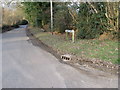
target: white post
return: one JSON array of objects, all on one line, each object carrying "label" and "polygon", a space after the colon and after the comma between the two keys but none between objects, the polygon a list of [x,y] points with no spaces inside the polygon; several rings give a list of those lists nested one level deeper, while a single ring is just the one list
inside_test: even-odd
[{"label": "white post", "polygon": [[50,0],[51,13],[51,30],[53,35],[53,10],[51,9],[53,9],[52,5],[53,7],[52,2],[52,0]]},{"label": "white post", "polygon": [[74,43],[75,42],[74,38],[75,40],[75,36],[74,32],[75,34],[74,30],[65,30],[66,34],[66,38],[68,41],[68,33],[72,33],[72,42]]},{"label": "white post", "polygon": [[72,41],[74,44],[74,29],[72,32]]}]

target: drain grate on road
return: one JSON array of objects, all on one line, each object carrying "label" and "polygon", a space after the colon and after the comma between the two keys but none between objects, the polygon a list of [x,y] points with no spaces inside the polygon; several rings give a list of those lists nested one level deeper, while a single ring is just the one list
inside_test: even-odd
[{"label": "drain grate on road", "polygon": [[68,54],[64,55],[61,55],[61,59],[64,61],[68,61],[72,60],[72,56]]}]

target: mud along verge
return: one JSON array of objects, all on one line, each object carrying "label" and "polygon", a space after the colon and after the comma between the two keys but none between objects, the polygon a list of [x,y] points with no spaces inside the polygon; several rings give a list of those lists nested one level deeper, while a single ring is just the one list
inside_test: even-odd
[{"label": "mud along verge", "polygon": [[[33,40],[33,37],[36,41],[37,45],[41,46],[44,49],[48,51],[58,58],[59,58],[60,61],[68,64],[75,67],[80,69],[80,68],[82,64],[82,67],[86,68],[90,67],[91,68],[98,69],[102,71],[111,73],[112,74],[117,74],[118,72],[118,64],[116,63],[117,61],[118,56],[117,54],[118,50],[117,47],[117,42],[115,42],[111,43],[108,41],[103,42],[95,41],[91,42],[93,41],[86,41],[88,40],[84,41],[83,40],[79,41],[75,42],[77,43],[72,43],[68,41],[65,41],[64,34],[61,38],[61,35],[55,35],[57,34],[52,35],[52,34],[48,32],[44,32],[39,29],[29,29],[28,31],[27,29],[27,34],[30,38],[31,35]],[[93,46],[92,47],[92,48],[88,47],[87,49],[89,49],[91,51],[90,49],[93,49],[93,53],[94,55],[95,53],[94,49],[96,45],[96,42],[99,47],[99,48],[96,49],[96,52],[98,49],[98,55],[99,53],[101,54],[96,56],[98,56],[97,58],[91,57],[89,53],[88,55],[89,52],[88,52],[83,48],[87,47],[85,44]],[[113,49],[115,48],[115,52],[112,52],[112,50],[108,49],[110,47],[105,48],[106,47],[106,44],[110,45],[109,46],[113,44],[114,43],[116,44],[116,47],[115,47],[111,48]],[[103,53],[102,55],[100,50],[103,48],[104,48],[106,49],[105,50],[111,50],[108,52],[110,52],[114,53],[114,57],[112,54],[112,56],[106,55],[110,53],[106,52],[103,51]],[[63,54],[63,56],[66,55],[71,56],[71,57],[72,58],[68,59],[69,57],[66,57],[67,60],[66,60],[61,57]],[[102,59],[104,56],[105,58],[103,61]],[[113,62],[111,59],[111,58],[115,60]],[[79,51],[77,51],[76,48],[79,49]],[[77,45],[81,45],[81,47],[79,46]],[[108,58],[108,60],[104,60],[106,59]],[[81,50],[82,48],[82,51],[80,51]],[[98,58],[101,57],[102,57],[102,58]]]}]

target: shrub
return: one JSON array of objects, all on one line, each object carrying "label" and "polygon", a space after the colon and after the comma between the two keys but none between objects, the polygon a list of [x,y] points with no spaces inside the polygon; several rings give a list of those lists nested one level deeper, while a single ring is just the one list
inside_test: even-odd
[{"label": "shrub", "polygon": [[2,30],[6,29],[10,27],[10,25],[3,25],[2,28]]},{"label": "shrub", "polygon": [[[60,33],[64,33],[66,29],[70,29],[70,27],[72,24],[72,18],[66,5],[62,3],[57,5],[59,6],[58,7],[55,8],[59,9],[55,11],[57,12],[54,14],[54,30]],[[62,5],[60,6],[58,5]]]},{"label": "shrub", "polygon": [[[78,18],[78,25],[77,23],[78,30],[77,37],[83,39],[92,39],[97,38],[102,34],[104,33],[102,32],[107,32],[107,18],[106,18],[104,9],[105,7],[100,11],[97,13],[90,12],[91,10],[90,6],[88,5],[90,4],[84,3],[82,4],[81,5],[79,9],[80,9],[80,10],[78,14],[79,15]],[[96,3],[97,6],[99,3]],[[105,5],[103,4],[101,3],[101,5]]]},{"label": "shrub", "polygon": [[50,31],[50,23],[47,24],[42,27],[45,31]]},{"label": "shrub", "polygon": [[9,31],[15,28],[19,28],[19,25],[18,24],[15,24],[11,25],[3,25],[2,27],[2,31],[1,29],[2,33],[8,31]]},{"label": "shrub", "polygon": [[12,27],[17,28],[19,28],[19,25],[18,24],[14,24],[13,26],[12,24]]}]

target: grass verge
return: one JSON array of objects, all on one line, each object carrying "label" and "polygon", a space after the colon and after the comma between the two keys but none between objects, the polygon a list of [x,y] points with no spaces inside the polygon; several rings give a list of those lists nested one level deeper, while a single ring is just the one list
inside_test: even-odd
[{"label": "grass verge", "polygon": [[75,41],[75,43],[73,43],[69,40],[65,40],[65,39],[64,35],[52,35],[51,33],[47,32],[41,32],[40,29],[36,28],[32,28],[31,27],[30,32],[34,34],[35,37],[39,39],[44,43],[56,50],[64,53],[65,54],[71,54],[75,55],[79,57],[91,58],[95,58],[103,60],[112,62],[113,64],[117,64],[119,63],[120,65],[120,60],[118,60],[118,41],[106,40],[103,41],[99,40],[86,40],[80,39]]}]

